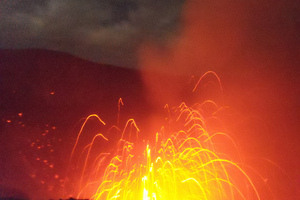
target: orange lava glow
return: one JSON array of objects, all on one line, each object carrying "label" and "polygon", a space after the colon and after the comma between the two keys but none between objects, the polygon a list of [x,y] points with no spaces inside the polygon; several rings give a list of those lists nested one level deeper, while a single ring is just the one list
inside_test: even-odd
[{"label": "orange lava glow", "polygon": [[[153,139],[147,140],[142,139],[143,132],[138,127],[134,119],[128,120],[123,131],[114,125],[110,130],[120,133],[120,138],[117,143],[114,151],[107,153],[99,153],[98,156],[92,159],[91,150],[96,147],[96,140],[102,140],[107,143],[110,139],[101,133],[96,134],[90,143],[84,147],[81,156],[85,155],[83,159],[83,166],[80,173],[80,192],[77,197],[80,198],[86,197],[89,193],[89,198],[97,200],[111,199],[121,199],[125,200],[129,199],[152,200],[161,199],[165,200],[170,199],[174,200],[193,199],[213,200],[222,199],[260,199],[259,194],[253,182],[242,167],[243,162],[237,162],[229,158],[232,156],[218,151],[218,145],[214,142],[215,138],[224,138],[224,141],[232,141],[229,135],[222,132],[208,133],[207,128],[205,114],[205,106],[215,107],[211,113],[211,118],[222,109],[211,100],[206,101],[189,106],[183,102],[179,106],[171,108],[168,104],[164,108],[167,112],[167,116],[157,132],[152,135]],[[75,152],[87,122],[92,119],[97,119],[102,126],[106,124],[98,115],[94,114],[86,118],[81,128],[72,151],[71,160],[75,157]],[[119,101],[118,111],[120,112],[120,106],[124,105],[121,98]],[[209,72],[204,75],[210,74],[217,75],[213,72]],[[201,78],[194,89],[199,85]]]}]

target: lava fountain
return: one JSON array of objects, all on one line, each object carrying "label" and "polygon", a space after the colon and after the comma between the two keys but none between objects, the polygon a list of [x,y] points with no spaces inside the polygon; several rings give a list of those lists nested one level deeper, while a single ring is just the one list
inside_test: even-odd
[{"label": "lava fountain", "polygon": [[[174,107],[167,105],[164,108],[167,114],[158,131],[152,135],[152,139],[147,140],[142,139],[143,131],[139,129],[134,119],[128,120],[123,130],[119,129],[116,125],[108,130],[120,133],[120,138],[117,142],[113,151],[109,153],[100,152],[97,156],[92,158],[91,153],[92,149],[97,146],[95,142],[98,138],[106,142],[110,141],[103,133],[96,134],[90,143],[84,147],[82,151],[83,159],[83,165],[80,169],[80,191],[77,197],[86,197],[87,193],[92,193],[90,198],[95,200],[130,199],[153,200],[163,199],[164,200],[170,199],[174,200],[195,199],[212,200],[223,199],[260,199],[258,192],[253,182],[242,167],[242,163],[236,162],[230,159],[230,155],[218,151],[218,147],[214,140],[218,137],[223,137],[229,139],[224,141],[231,141],[234,147],[234,143],[229,135],[222,132],[209,133],[206,123],[207,119],[207,112],[206,107],[212,107],[215,109],[210,109],[210,118],[214,118],[215,116],[222,108],[218,107],[211,99],[206,101],[189,106],[183,102],[178,106]],[[78,147],[78,143],[89,120],[96,119],[105,126],[105,122],[97,115],[90,115],[85,120],[77,137],[77,139],[72,151],[71,160],[75,157],[75,152]],[[118,111],[123,102],[120,98]],[[197,87],[203,76],[196,86]]]}]

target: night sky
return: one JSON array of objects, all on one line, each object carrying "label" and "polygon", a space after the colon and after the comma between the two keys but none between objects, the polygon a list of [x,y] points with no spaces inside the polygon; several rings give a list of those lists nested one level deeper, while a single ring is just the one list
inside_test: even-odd
[{"label": "night sky", "polygon": [[[0,49],[25,48],[39,48],[67,52],[85,59],[102,63],[135,68],[141,68],[144,64],[140,59],[140,53],[145,46],[153,45],[160,49],[159,54],[163,54],[166,59],[177,57],[176,53],[167,57],[161,49],[168,49],[181,48],[181,54],[185,61],[196,59],[188,56],[194,52],[201,55],[196,57],[207,59],[207,57],[225,57],[219,62],[227,62],[231,55],[241,52],[248,54],[260,52],[270,55],[285,53],[295,52],[299,43],[299,3],[295,1],[272,0],[256,1],[219,1],[215,3],[208,1],[202,1],[166,0],[162,1],[152,0],[88,0],[84,1],[72,0],[61,1],[57,0],[1,0],[0,5]],[[215,67],[219,64],[208,59],[208,63],[199,63],[204,69],[208,66]],[[185,45],[177,48],[178,43]],[[228,66],[228,62],[222,65]]]},{"label": "night sky", "polygon": [[137,61],[136,54],[138,46],[145,40],[153,40],[157,42],[163,42],[172,35],[175,35],[179,22],[180,14],[182,10],[183,0],[166,0],[162,1],[144,0],[88,0],[84,1],[72,0],[0,0],[0,25],[1,29],[0,36],[0,48],[38,48],[56,50],[70,53],[89,60],[122,66],[133,67],[137,67]]}]

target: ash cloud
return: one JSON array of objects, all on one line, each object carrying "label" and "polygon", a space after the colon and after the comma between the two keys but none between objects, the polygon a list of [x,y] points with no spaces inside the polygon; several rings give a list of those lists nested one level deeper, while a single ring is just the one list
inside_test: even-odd
[{"label": "ash cloud", "polygon": [[65,0],[67,1],[51,0],[45,0],[41,1],[31,0],[24,1],[16,0],[10,1],[0,1],[0,11],[1,15],[0,22],[1,29],[0,36],[0,48],[43,48],[68,52],[90,60],[123,66],[136,67],[136,51],[139,45],[147,38],[151,38],[157,41],[163,41],[175,32],[177,27],[181,9],[184,0],[150,1],[152,0],[105,0],[99,1],[93,0],[81,1]]},{"label": "ash cloud", "polygon": [[[181,22],[182,28],[174,38],[164,45],[159,45],[155,44],[151,41],[144,43],[140,49],[140,66],[147,71],[151,70],[154,71],[165,72],[166,74],[195,76],[197,78],[206,72],[211,70],[216,72],[220,75],[222,79],[246,81],[249,83],[257,84],[257,87],[264,88],[268,84],[274,87],[289,76],[291,77],[287,82],[296,81],[300,71],[298,70],[299,62],[299,5],[296,1],[272,0],[265,0],[261,1],[251,0],[247,1],[231,0],[227,0],[211,1],[207,0],[197,1],[189,0],[184,6]],[[149,90],[149,99],[154,99],[160,103],[169,102],[174,99],[179,99],[183,96],[181,91],[187,90],[181,85],[177,85],[171,80],[166,80],[166,84],[161,84],[162,80],[145,73],[144,78]]]},{"label": "ash cloud", "polygon": [[182,21],[182,28],[178,33],[177,37],[164,46],[155,45],[151,42],[145,43],[140,50],[140,65],[148,69],[153,69],[154,65],[158,71],[162,69],[167,73],[171,72],[195,74],[196,73],[203,73],[208,70],[222,71],[229,67],[234,65],[239,66],[250,67],[248,63],[259,62],[266,64],[276,63],[287,64],[285,60],[295,61],[299,54],[299,24],[300,20],[299,9],[300,5],[297,1],[271,0],[256,1],[256,0],[245,1],[231,0],[209,1],[205,0],[201,1],[193,1],[191,0],[186,2],[183,10]]}]

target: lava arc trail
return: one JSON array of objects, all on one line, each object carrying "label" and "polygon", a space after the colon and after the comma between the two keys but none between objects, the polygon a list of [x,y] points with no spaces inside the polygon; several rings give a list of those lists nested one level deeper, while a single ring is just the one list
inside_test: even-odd
[{"label": "lava arc trail", "polygon": [[[210,110],[210,114],[212,118],[220,109],[211,99],[206,101],[189,106],[184,102],[175,107],[164,106],[168,114],[165,119],[159,127],[157,132],[153,134],[153,140],[142,140],[143,130],[140,130],[133,119],[128,120],[123,130],[116,127],[111,128],[120,133],[120,138],[116,145],[115,151],[110,153],[100,153],[92,160],[90,154],[91,150],[95,145],[95,139],[110,140],[105,135],[100,133],[96,135],[91,142],[84,148],[83,152],[86,156],[83,160],[83,166],[81,172],[80,185],[81,191],[77,197],[84,197],[87,191],[94,190],[93,194],[90,198],[96,200],[113,199],[168,200],[201,199],[205,200],[244,199],[260,199],[259,194],[251,178],[244,170],[239,163],[233,161],[229,155],[218,151],[217,144],[213,141],[218,137],[230,138],[223,141],[231,141],[230,136],[222,132],[209,133],[206,123],[206,107],[215,108]],[[85,121],[78,135],[77,140],[72,152],[72,157],[77,147],[77,144],[84,129],[87,121],[94,118],[98,119],[101,124],[105,124],[98,115],[90,115]]]}]

